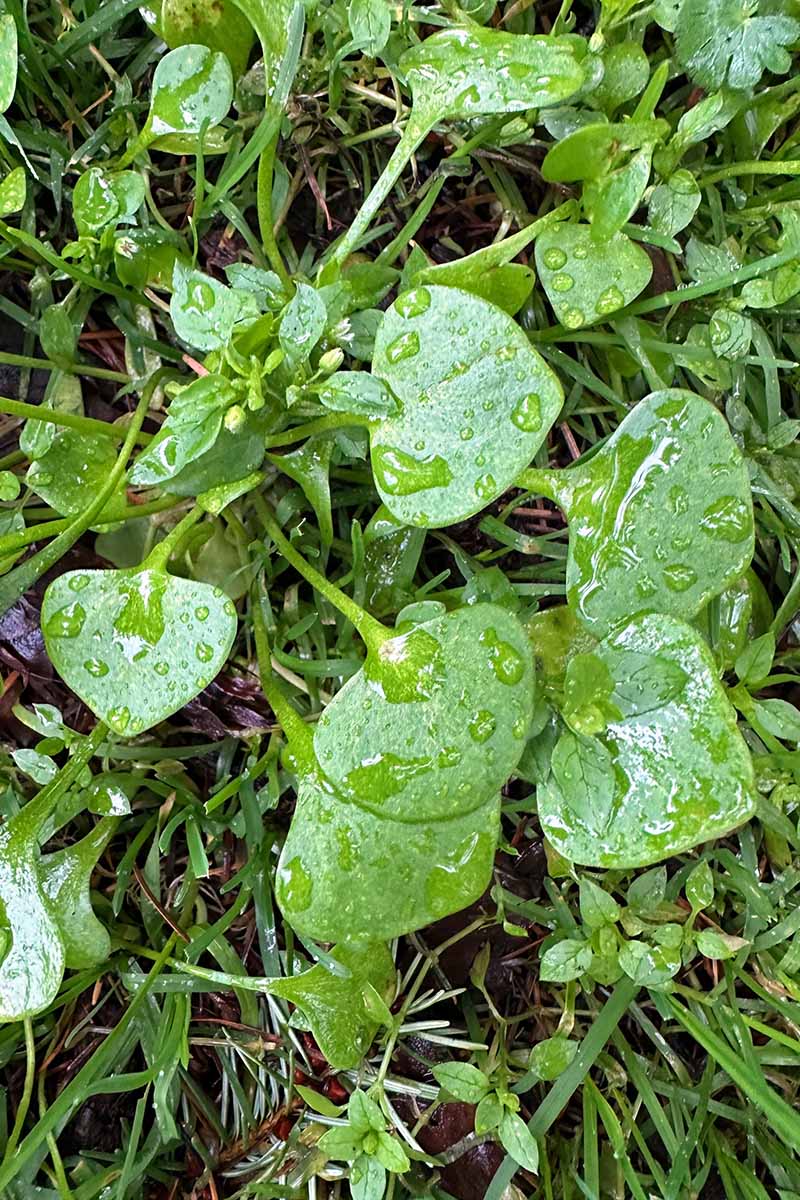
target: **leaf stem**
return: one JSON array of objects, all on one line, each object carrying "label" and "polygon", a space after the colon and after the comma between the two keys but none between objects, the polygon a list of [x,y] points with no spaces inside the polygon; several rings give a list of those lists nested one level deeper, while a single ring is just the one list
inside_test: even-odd
[{"label": "leaf stem", "polygon": [[[0,413],[29,420],[35,420],[77,430],[91,436],[100,436],[120,441],[124,439],[126,431],[115,424],[83,416],[76,413],[49,409],[39,405],[33,405],[0,396]],[[152,438],[151,434],[138,432],[137,442],[148,443]]]},{"label": "leaf stem", "polygon": [[24,1027],[26,1054],[26,1071],[23,1090],[17,1110],[14,1123],[4,1152],[3,1167],[14,1156],[31,1101],[34,1086],[36,1058],[32,1019],[28,1017],[23,1021]]},{"label": "leaf stem", "polygon": [[11,836],[26,841],[36,838],[40,828],[50,815],[61,797],[78,778],[97,751],[108,731],[107,725],[99,720],[90,734],[83,738],[75,751],[50,782],[43,787],[8,823],[8,829]]},{"label": "leaf stem", "polygon": [[412,113],[392,154],[350,227],[336,246],[326,265],[340,267],[356,247],[398,180],[404,168],[436,122],[436,115],[418,122]]},{"label": "leaf stem", "polygon": [[297,570],[300,575],[352,623],[369,649],[375,651],[391,636],[390,631],[337,586],[316,570],[292,544],[283,532],[273,512],[263,497],[257,494],[253,499],[260,519],[272,541],[285,559]]},{"label": "leaf stem", "polygon": [[771,160],[758,160],[744,161],[725,165],[701,177],[699,182],[702,187],[741,175],[765,175],[778,174],[795,175],[800,174],[800,160]]},{"label": "leaf stem", "polygon": [[284,446],[327,431],[356,426],[369,427],[370,423],[368,418],[352,414],[332,413],[289,429],[266,438],[264,445],[267,450]]},{"label": "leaf stem", "polygon": [[547,469],[528,468],[521,473],[515,481],[515,485],[537,495],[543,496],[561,505],[563,500],[565,490],[562,486],[559,477],[563,472]]},{"label": "leaf stem", "polygon": [[0,581],[0,616],[4,613],[48,570],[67,552],[92,525],[123,478],[129,457],[132,452],[155,389],[166,371],[163,367],[154,373],[144,388],[116,462],[110,472],[105,484],[84,511],[77,515],[54,541],[13,570]]},{"label": "leaf stem", "polygon": [[65,374],[98,378],[126,384],[130,383],[131,377],[125,373],[81,363],[75,363],[63,366],[48,359],[25,355],[21,355],[8,352],[0,352],[0,364],[28,368],[36,370],[61,371]]},{"label": "leaf stem", "polygon": [[257,177],[257,212],[262,245],[268,259],[284,286],[290,293],[294,290],[291,278],[281,256],[276,239],[272,213],[273,177],[274,161],[278,138],[278,133],[271,140],[260,156]]},{"label": "leaf stem", "polygon": [[141,564],[139,570],[165,571],[169,561],[189,530],[205,515],[205,510],[196,504],[150,552]]},{"label": "leaf stem", "polygon": [[[67,529],[73,517],[64,517],[40,522],[18,532],[0,536],[0,560],[37,541],[56,536]],[[168,495],[140,505],[134,505],[114,513],[113,520],[107,523],[114,525],[170,510],[183,502],[180,498]]]},{"label": "leaf stem", "polygon": [[305,722],[292,706],[272,672],[270,645],[260,597],[254,584],[251,595],[251,611],[257,660],[262,691],[284,731],[292,751],[304,767],[310,769],[314,766],[313,735]]}]

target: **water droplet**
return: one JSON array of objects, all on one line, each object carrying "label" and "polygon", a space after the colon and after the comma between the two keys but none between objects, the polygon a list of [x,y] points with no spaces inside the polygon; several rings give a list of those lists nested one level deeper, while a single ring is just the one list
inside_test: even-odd
[{"label": "water droplet", "polygon": [[505,346],[498,348],[495,352],[495,357],[502,362],[510,361],[517,355],[517,348],[514,346]]},{"label": "water droplet", "polygon": [[490,412],[494,409],[495,405],[493,400],[487,399],[482,404],[482,409],[487,412]]},{"label": "water droplet", "polygon": [[419,336],[416,330],[410,330],[396,338],[386,349],[386,357],[389,363],[393,364],[417,356],[420,347]]},{"label": "water droplet", "polygon": [[90,581],[88,576],[81,574],[74,574],[68,580],[68,587],[75,592],[79,592],[85,589],[88,585]]},{"label": "water droplet", "polygon": [[668,494],[669,504],[672,512],[676,515],[682,515],[688,511],[689,503],[689,496],[685,489],[681,486],[676,484],[671,487]]},{"label": "water droplet", "polygon": [[395,308],[400,315],[406,319],[416,317],[426,312],[430,305],[431,295],[426,287],[418,287],[399,296],[395,302]]},{"label": "water droplet", "polygon": [[214,291],[210,284],[203,281],[198,281],[191,286],[189,294],[189,301],[187,308],[193,308],[202,312],[214,306]]},{"label": "water droplet", "polygon": [[459,434],[461,441],[466,441],[471,440],[474,436],[474,432],[473,428],[469,426],[465,426],[460,430]]},{"label": "water droplet", "polygon": [[563,267],[567,260],[567,255],[562,248],[555,247],[551,247],[544,252],[543,259],[544,264],[548,269],[556,271]]},{"label": "water droplet", "polygon": [[459,749],[453,745],[449,747],[444,747],[440,752],[437,759],[437,766],[442,769],[455,767],[459,765],[462,759],[462,755]]},{"label": "water droplet", "polygon": [[213,648],[206,643],[201,642],[196,645],[195,650],[196,657],[200,662],[207,663],[211,661],[213,657]]},{"label": "water droplet", "polygon": [[519,429],[525,432],[532,432],[541,428],[542,421],[540,396],[536,393],[530,393],[521,399],[512,411],[511,420]]},{"label": "water droplet", "polygon": [[199,606],[195,608],[195,617],[200,621],[205,621],[209,615],[209,611],[208,607],[204,606]]},{"label": "water droplet", "polygon": [[232,601],[228,600],[224,605],[223,611],[227,615],[231,617],[236,616],[236,611],[235,606]]},{"label": "water droplet", "polygon": [[86,611],[80,603],[74,602],[58,611],[49,618],[45,627],[45,632],[48,637],[74,638],[80,635],[86,620]]},{"label": "water droplet", "polygon": [[551,279],[551,285],[555,291],[563,293],[571,290],[574,285],[574,278],[570,275],[566,273],[558,273]]},{"label": "water droplet", "polygon": [[109,665],[104,661],[96,658],[92,658],[85,661],[83,665],[85,670],[91,675],[95,677],[100,678],[108,674],[109,670]]},{"label": "water droplet", "polygon": [[561,318],[564,327],[570,329],[576,329],[583,325],[585,321],[584,313],[579,308],[569,308],[564,311]]},{"label": "water droplet", "polygon": [[484,500],[488,500],[494,497],[497,488],[497,484],[495,479],[489,472],[476,480],[474,487],[475,493],[478,498]]},{"label": "water droplet", "polygon": [[517,684],[523,677],[525,670],[525,664],[524,660],[517,650],[509,643],[500,639],[494,628],[487,628],[480,636],[479,640],[482,645],[489,648],[489,661],[492,671],[499,682],[511,686]]},{"label": "water droplet", "polygon": [[579,244],[573,251],[574,257],[579,260],[585,260],[588,256],[588,247]]},{"label": "water droplet", "polygon": [[415,450],[421,452],[425,450],[426,444],[424,440],[420,439],[415,444]]},{"label": "water droplet", "polygon": [[189,623],[190,617],[187,612],[184,611],[179,614],[179,620],[185,625]]},{"label": "water droplet", "polygon": [[297,855],[287,864],[279,869],[277,881],[277,889],[281,906],[286,912],[303,912],[310,906],[313,892],[313,881],[304,867],[300,859]]},{"label": "water droplet", "polygon": [[519,717],[512,723],[512,733],[513,737],[519,740],[525,738],[529,725],[528,720],[524,717]]},{"label": "water droplet", "polygon": [[685,592],[697,582],[697,573],[693,568],[685,564],[674,564],[664,569],[663,574],[664,581],[669,589],[678,593]]},{"label": "water droplet", "polygon": [[734,496],[724,496],[706,508],[700,523],[705,531],[730,542],[739,542],[749,535],[751,527],[751,514],[749,506],[742,500]]},{"label": "water droplet", "polygon": [[130,720],[130,710],[125,706],[118,706],[109,710],[107,715],[108,723],[117,733],[124,733],[128,727]]},{"label": "water droplet", "polygon": [[620,289],[613,284],[599,295],[595,305],[595,309],[599,314],[604,315],[610,314],[623,306],[625,302],[624,296]]},{"label": "water droplet", "polygon": [[482,709],[477,712],[468,727],[469,733],[472,739],[479,744],[486,742],[494,733],[496,726],[496,719],[493,713],[488,710]]},{"label": "water droplet", "polygon": [[160,661],[155,664],[154,669],[155,673],[163,677],[169,675],[171,669],[168,663],[164,661]]},{"label": "water droplet", "polygon": [[452,473],[446,461],[440,456],[436,455],[420,460],[398,448],[373,446],[372,457],[373,470],[380,487],[390,495],[402,496],[411,495],[429,488],[445,487],[452,481]]}]

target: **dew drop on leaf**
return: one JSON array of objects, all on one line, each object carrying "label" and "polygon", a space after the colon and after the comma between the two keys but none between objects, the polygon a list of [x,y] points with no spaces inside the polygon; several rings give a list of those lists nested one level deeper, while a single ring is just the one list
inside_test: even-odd
[{"label": "dew drop on leaf", "polygon": [[95,677],[102,677],[108,674],[109,668],[108,664],[104,661],[96,658],[85,660],[84,665],[85,670],[91,675]]},{"label": "dew drop on leaf", "polygon": [[557,247],[551,247],[544,254],[544,262],[547,267],[552,270],[559,270],[567,261],[567,254],[561,249]]},{"label": "dew drop on leaf", "polygon": [[389,363],[393,365],[399,362],[415,357],[419,351],[419,335],[414,329],[401,335],[386,347],[385,354]]},{"label": "dew drop on leaf", "polygon": [[512,411],[511,420],[518,428],[526,432],[534,432],[540,428],[542,423],[541,404],[540,396],[536,393],[530,393],[521,400]]},{"label": "dew drop on leaf", "polygon": [[48,637],[74,638],[79,636],[84,626],[87,614],[81,603],[76,602],[61,609],[51,616],[46,623],[45,632]]}]

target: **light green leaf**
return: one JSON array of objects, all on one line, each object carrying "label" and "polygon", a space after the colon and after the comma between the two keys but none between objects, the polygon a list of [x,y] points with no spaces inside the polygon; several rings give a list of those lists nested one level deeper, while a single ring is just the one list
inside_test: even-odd
[{"label": "light green leaf", "polygon": [[650,942],[630,941],[622,946],[619,953],[619,964],[626,975],[636,983],[644,987],[658,987],[665,984],[677,974],[681,967],[681,956],[678,948],[657,945]]},{"label": "light green leaf", "polygon": [[18,167],[11,170],[0,183],[0,218],[18,212],[23,208],[26,196],[26,176],[24,167]]},{"label": "light green leaf", "polygon": [[198,134],[204,125],[215,126],[228,114],[233,98],[233,82],[230,64],[225,54],[212,51],[203,45],[189,44],[170,51],[160,59],[153,76],[150,97],[150,111],[142,134],[145,144],[157,137],[169,134]]},{"label": "light green leaf", "polygon": [[[66,515],[77,514],[85,509],[88,496],[93,494],[106,480],[116,461],[117,453],[112,441],[104,437],[89,437],[77,430],[65,428],[58,431],[49,448],[32,463],[26,474],[26,482],[30,488],[57,512]],[[115,514],[127,507],[124,483],[108,502],[97,518],[97,525],[114,519]]]},{"label": "light green leaf", "polygon": [[437,1082],[444,1091],[458,1100],[471,1104],[477,1104],[489,1091],[491,1086],[486,1074],[470,1063],[450,1062],[433,1066],[433,1074]]},{"label": "light green leaf", "polygon": [[620,231],[603,244],[593,240],[591,226],[575,224],[558,226],[545,231],[536,242],[535,253],[536,265],[540,280],[559,321],[568,329],[576,329],[607,319],[615,312],[633,301],[648,284],[652,274],[652,263],[644,249]]},{"label": "light green leaf", "polygon": [[762,682],[768,677],[771,670],[776,649],[775,634],[769,631],[748,643],[737,657],[735,663],[736,674],[742,682],[754,684]]},{"label": "light green leaf", "polygon": [[320,401],[325,407],[335,411],[346,412],[356,415],[380,419],[397,415],[401,407],[386,385],[376,376],[364,371],[338,371],[317,387],[317,394]]},{"label": "light green leaf", "polygon": [[714,879],[709,863],[705,860],[701,860],[688,876],[685,885],[685,894],[693,910],[697,912],[709,907],[713,901],[715,892]]},{"label": "light green leaf", "polygon": [[388,1172],[403,1173],[409,1169],[410,1163],[406,1153],[397,1137],[391,1135],[385,1131],[380,1131],[377,1136],[378,1140],[375,1152],[375,1156]]},{"label": "light green leaf", "polygon": [[555,1079],[565,1071],[575,1057],[580,1043],[563,1035],[555,1035],[536,1044],[531,1052],[529,1064],[531,1070],[535,1071],[539,1078],[544,1081],[549,1081]]},{"label": "light green leaf", "polygon": [[10,13],[2,13],[0,17],[0,113],[4,113],[12,103],[16,88],[18,64],[18,47],[17,30],[14,18]]},{"label": "light green leaf", "polygon": [[385,1167],[374,1158],[366,1155],[361,1155],[353,1164],[350,1170],[350,1188],[352,1200],[382,1200],[385,1192],[386,1180]]},{"label": "light green leaf", "polygon": [[496,1092],[491,1092],[480,1100],[477,1106],[474,1119],[475,1133],[480,1134],[492,1131],[498,1127],[504,1115],[504,1107]]},{"label": "light green leaf", "polygon": [[614,789],[611,803],[592,808],[587,792],[565,787],[565,777],[556,775],[538,793],[539,814],[544,831],[559,853],[571,861],[608,868],[643,866],[681,852],[712,838],[722,836],[747,819],[754,807],[753,770],[749,752],[737,728],[735,714],[719,682],[711,654],[701,637],[689,626],[666,615],[648,614],[639,616],[599,645],[594,653],[614,682],[630,651],[669,660],[686,675],[681,692],[643,715],[619,716],[598,738],[613,761]]},{"label": "light green leaf", "polygon": [[325,305],[318,291],[306,284],[299,283],[292,299],[285,310],[279,329],[279,338],[288,366],[292,369],[307,361],[312,351],[324,332],[327,316]]},{"label": "light green leaf", "polygon": [[249,21],[236,5],[226,0],[163,0],[159,25],[160,34],[171,49],[188,44],[200,44],[214,51],[223,52],[229,59],[234,74],[237,78],[246,70],[250,52],[254,39],[254,31]]},{"label": "light green leaf", "polygon": [[348,22],[354,43],[369,55],[374,57],[384,49],[390,35],[392,10],[387,0],[350,0],[347,11]]},{"label": "light green leaf", "polygon": [[539,448],[560,409],[563,396],[558,380],[512,319],[492,304],[466,292],[450,288],[421,286],[400,296],[384,316],[376,342],[372,372],[385,381],[402,405],[401,413],[371,427],[371,455],[377,488],[386,507],[403,523],[427,527],[449,525],[480,510],[505,491]]},{"label": "light green leaf", "polygon": [[79,841],[42,859],[40,871],[44,893],[50,899],[65,949],[65,964],[67,968],[78,970],[98,965],[106,961],[110,953],[111,941],[108,932],[93,912],[90,896],[90,879],[98,859],[114,833],[118,820],[114,817],[107,817],[97,823],[89,834]]},{"label": "light green leaf", "polygon": [[687,391],[671,390],[652,393],[636,406],[589,462],[547,476],[568,516],[571,532],[567,573],[567,597],[570,605],[592,631],[602,635],[639,610],[651,609],[688,619],[742,574],[751,560],[754,542],[752,503],[748,472],[723,416],[708,402]]},{"label": "light green leaf", "polygon": [[70,571],[55,579],[46,590],[42,611],[42,626],[48,653],[57,671],[88,707],[118,733],[134,737],[174,713],[205,688],[225,664],[237,629],[235,609],[218,588],[169,575],[162,569],[148,569],[146,562],[141,569],[118,571]]},{"label": "light green leaf", "polygon": [[549,182],[564,182],[595,179],[604,173],[617,155],[622,151],[637,150],[641,147],[655,144],[669,132],[669,125],[664,120],[641,121],[632,120],[619,124],[608,124],[601,121],[583,126],[559,141],[549,150],[542,164],[542,175]]},{"label": "light green leaf", "polygon": [[351,973],[345,978],[335,975],[320,963],[296,976],[277,981],[270,986],[271,993],[289,1000],[300,1008],[308,1020],[315,1038],[324,1056],[334,1069],[352,1069],[359,1064],[377,1032],[378,1024],[369,1014],[364,999],[364,987],[369,982],[385,999],[391,999],[394,983],[394,966],[386,945],[380,942],[363,943],[353,942],[339,946],[331,956]]},{"label": "light green leaf", "polygon": [[162,484],[175,476],[214,445],[222,428],[225,412],[235,401],[236,395],[229,380],[218,374],[210,373],[194,380],[179,392],[171,403],[167,417],[158,434],[137,459],[131,472],[131,482],[136,485]]},{"label": "light green leaf", "polygon": [[592,950],[588,942],[566,938],[549,947],[542,955],[540,965],[540,979],[546,982],[565,982],[578,978],[588,970],[592,962]]},{"label": "light green leaf", "polygon": [[756,87],[765,69],[782,75],[789,71],[792,59],[787,47],[800,40],[800,21],[782,13],[762,0],[747,3],[743,0],[684,0],[679,9],[676,31],[677,59],[692,81],[709,90],[726,83],[732,88],[741,90]]},{"label": "light green leaf", "polygon": [[351,1095],[348,1104],[348,1118],[352,1127],[360,1133],[365,1134],[371,1131],[379,1132],[384,1130],[386,1122],[382,1111],[378,1104],[367,1093],[357,1088]]},{"label": "light green leaf", "polygon": [[585,875],[580,878],[580,913],[584,924],[593,929],[601,928],[606,925],[613,925],[619,920],[621,913],[620,907],[609,893],[599,886],[591,879]]},{"label": "light green leaf", "polygon": [[507,1110],[504,1114],[499,1127],[499,1138],[504,1148],[516,1163],[525,1169],[534,1173],[538,1172],[539,1156],[538,1145],[523,1119],[516,1113]]},{"label": "light green leaf", "polygon": [[252,295],[232,289],[203,273],[189,268],[179,259],[175,262],[173,274],[173,294],[170,301],[170,312],[177,336],[194,348],[207,352],[227,345],[230,341],[234,327],[238,321],[258,317],[258,309]]},{"label": "light green leaf", "polygon": [[279,863],[276,894],[285,916],[301,932],[321,940],[392,938],[457,910],[479,897],[490,877],[498,826],[498,792],[520,758],[533,703],[533,673],[524,632],[512,614],[492,604],[475,604],[390,636],[338,693],[318,722],[313,744],[321,770],[300,780],[296,812]]},{"label": "light green leaf", "polygon": [[657,185],[650,194],[647,211],[649,224],[657,231],[668,237],[673,237],[690,223],[701,202],[701,193],[698,183],[690,171],[683,169],[676,171],[665,181]]}]

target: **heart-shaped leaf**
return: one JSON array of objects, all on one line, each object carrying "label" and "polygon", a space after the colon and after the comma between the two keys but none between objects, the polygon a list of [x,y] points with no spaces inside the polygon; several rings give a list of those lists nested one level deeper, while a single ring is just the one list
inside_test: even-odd
[{"label": "heart-shaped leaf", "polygon": [[605,242],[594,241],[591,226],[562,224],[543,232],[535,245],[535,261],[540,280],[559,321],[568,329],[575,329],[604,320],[636,298],[649,282],[652,274],[652,263],[645,250],[620,231]]},{"label": "heart-shaped leaf", "polygon": [[187,44],[171,51],[160,59],[153,75],[150,97],[150,109],[142,137],[148,142],[154,138],[168,134],[198,134],[205,125],[209,127],[217,124],[228,114],[233,98],[233,82],[230,64],[225,55],[198,44]]},{"label": "heart-shaped leaf", "polygon": [[335,974],[320,962],[301,974],[271,982],[269,989],[270,993],[288,1000],[301,1009],[310,1024],[315,1038],[328,1063],[336,1069],[353,1069],[361,1062],[377,1031],[379,1023],[366,1007],[365,990],[369,985],[385,1001],[391,1000],[395,975],[393,960],[384,942],[352,942],[338,946],[330,956],[350,973],[345,977]]},{"label": "heart-shaped leaf", "polygon": [[116,817],[107,817],[97,823],[89,834],[78,842],[42,858],[40,869],[44,893],[50,899],[65,949],[65,966],[71,969],[84,969],[104,962],[109,956],[111,944],[108,932],[95,915],[90,900],[90,878],[99,857],[108,843],[118,823]]},{"label": "heart-shaped leaf", "polygon": [[565,471],[544,472],[543,489],[555,497],[565,510],[571,527],[566,587],[569,604],[593,632],[600,637],[637,612],[647,609],[689,619],[744,572],[752,557],[754,545],[752,501],[747,467],[722,415],[708,402],[688,391],[673,389],[653,393],[638,403],[594,457]]},{"label": "heart-shaped leaf", "polygon": [[475,295],[454,288],[420,286],[400,296],[386,313],[376,340],[373,373],[384,380],[400,402],[401,412],[371,427],[371,454],[377,488],[387,508],[402,523],[426,527],[448,526],[480,510],[505,491],[535,454],[560,410],[564,395],[556,376],[533,348],[518,325],[502,310]]},{"label": "heart-shaped leaf", "polygon": [[478,896],[488,883],[498,832],[499,790],[519,761],[532,712],[534,675],[524,632],[512,613],[492,604],[476,604],[401,631],[370,652],[364,667],[342,688],[319,720],[313,746],[320,768],[300,781],[296,812],[280,860],[275,893],[287,918],[298,930],[321,941],[389,939],[464,907]]},{"label": "heart-shaped leaf", "polygon": [[522,35],[472,27],[468,29],[446,29],[427,38],[402,56],[400,65],[411,89],[416,118],[422,112],[445,116],[466,118],[497,113],[508,113],[561,104],[582,86],[584,73],[580,60],[585,54],[585,46],[578,38]]},{"label": "heart-shaped leaf", "polygon": [[716,666],[706,644],[693,628],[665,614],[649,613],[635,618],[589,653],[574,657],[567,668],[566,693],[571,697],[566,715],[571,727],[562,734],[553,754],[551,780],[537,792],[541,827],[557,850],[569,860],[603,868],[627,868],[645,866],[726,834],[749,817],[756,801],[750,753],[736,726],[736,716],[717,677]]},{"label": "heart-shaped leaf", "polygon": [[42,609],[42,625],[47,651],[57,671],[89,708],[119,734],[135,736],[174,713],[206,687],[224,665],[236,633],[235,607],[217,587],[171,576],[161,569],[144,568],[118,571],[71,571],[60,576],[47,588]]}]

